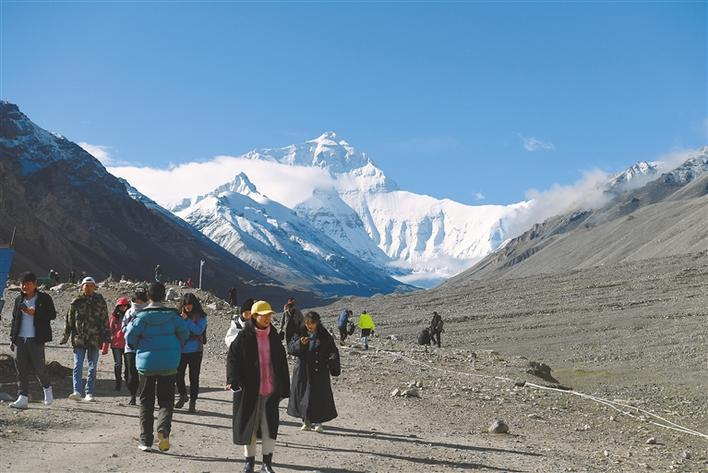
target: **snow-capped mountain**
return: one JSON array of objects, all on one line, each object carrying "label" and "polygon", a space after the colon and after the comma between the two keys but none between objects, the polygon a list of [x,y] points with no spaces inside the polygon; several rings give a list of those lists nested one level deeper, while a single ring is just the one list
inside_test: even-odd
[{"label": "snow-capped mountain", "polygon": [[639,161],[623,171],[614,175],[610,176],[607,186],[608,192],[613,193],[620,191],[624,191],[637,188],[658,177],[664,167],[663,162],[655,162]]},{"label": "snow-capped mountain", "polygon": [[373,163],[369,156],[357,150],[332,132],[328,132],[301,145],[292,145],[284,148],[253,151],[244,156],[250,159],[259,159],[294,166],[316,166],[329,171],[335,182],[334,189],[316,190],[311,198],[295,207],[295,212],[350,252],[375,265],[385,264],[399,280],[424,287],[431,286],[468,267],[494,249],[506,239],[504,220],[516,213],[523,204],[508,206],[495,205],[471,206],[445,199],[439,199],[402,190]]},{"label": "snow-capped mountain", "polygon": [[348,252],[323,232],[312,226],[310,222],[290,209],[260,193],[244,173],[240,173],[232,181],[221,186],[210,193],[182,203],[176,214],[221,246],[259,270],[289,284],[326,295],[370,295],[410,289],[389,276],[386,272]]}]

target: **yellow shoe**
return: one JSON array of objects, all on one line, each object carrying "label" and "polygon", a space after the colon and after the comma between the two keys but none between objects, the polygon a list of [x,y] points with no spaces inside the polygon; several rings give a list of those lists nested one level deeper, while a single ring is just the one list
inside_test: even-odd
[{"label": "yellow shoe", "polygon": [[158,447],[161,452],[165,452],[169,450],[170,447],[169,436],[167,436],[163,433],[162,432],[158,432]]}]

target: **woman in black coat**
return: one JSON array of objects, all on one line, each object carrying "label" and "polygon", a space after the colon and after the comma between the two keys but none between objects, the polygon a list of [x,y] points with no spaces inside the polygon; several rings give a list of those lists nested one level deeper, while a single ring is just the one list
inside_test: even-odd
[{"label": "woman in black coat", "polygon": [[[230,346],[227,361],[227,389],[234,391],[233,408],[233,443],[244,446],[246,461],[243,472],[254,473],[256,438],[260,438],[262,443],[263,465],[260,471],[266,473],[274,473],[271,464],[279,423],[279,404],[282,399],[289,397],[289,376],[286,355],[277,331],[271,324],[272,310],[266,301],[256,301],[251,308],[252,317]],[[260,361],[270,359],[269,363],[263,365]]]},{"label": "woman in black coat", "polygon": [[337,417],[337,413],[331,388],[330,375],[337,376],[341,373],[339,353],[334,340],[330,333],[322,326],[319,314],[315,312],[308,312],[304,318],[304,324],[307,331],[293,338],[288,345],[288,352],[298,358],[293,374],[290,397],[287,411],[289,415],[303,419],[303,425],[301,430],[314,430],[322,433],[321,423],[329,421]]}]

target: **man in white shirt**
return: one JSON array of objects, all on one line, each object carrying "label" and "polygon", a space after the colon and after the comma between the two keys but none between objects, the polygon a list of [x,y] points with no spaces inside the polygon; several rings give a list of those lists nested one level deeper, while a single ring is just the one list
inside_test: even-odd
[{"label": "man in white shirt", "polygon": [[19,387],[17,400],[8,406],[15,408],[22,409],[28,408],[28,398],[29,376],[30,370],[35,373],[44,390],[44,404],[49,406],[53,401],[53,392],[47,372],[45,362],[45,349],[44,344],[52,340],[51,320],[56,319],[56,312],[52,298],[48,294],[37,291],[37,277],[32,273],[26,272],[21,277],[21,294],[16,298],[13,313],[10,336],[11,340],[10,349],[16,352],[16,363]]}]

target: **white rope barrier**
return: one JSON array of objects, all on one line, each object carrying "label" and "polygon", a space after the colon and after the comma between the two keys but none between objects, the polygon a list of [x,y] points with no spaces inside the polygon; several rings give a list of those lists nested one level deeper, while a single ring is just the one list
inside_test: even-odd
[{"label": "white rope barrier", "polygon": [[[536,389],[545,390],[566,394],[570,394],[608,406],[621,414],[656,426],[686,434],[700,437],[708,440],[708,435],[692,429],[682,426],[646,410],[619,402],[613,401],[596,396],[572,390],[565,390],[533,383],[525,382],[524,386],[532,387]],[[516,380],[501,376],[486,375],[455,370],[439,367],[417,360],[401,353],[388,350],[380,349],[380,352],[408,361],[409,363],[425,367],[431,369],[448,373],[452,373],[463,376],[468,376],[514,383]],[[647,420],[643,419],[629,411],[629,409],[661,421]]]}]

